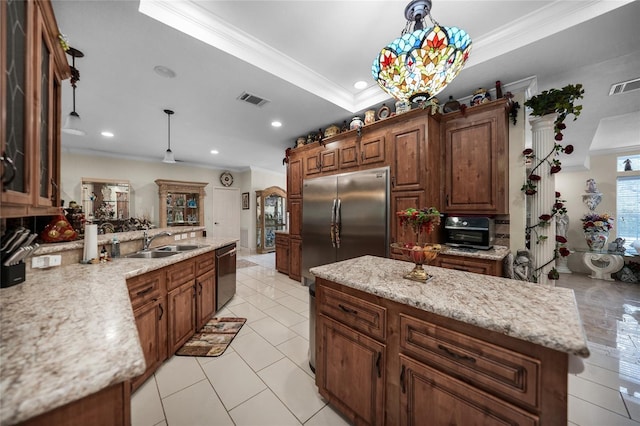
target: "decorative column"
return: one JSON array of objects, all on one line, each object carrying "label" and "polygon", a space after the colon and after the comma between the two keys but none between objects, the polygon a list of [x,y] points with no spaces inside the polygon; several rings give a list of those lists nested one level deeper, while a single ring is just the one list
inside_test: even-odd
[{"label": "decorative column", "polygon": [[[555,200],[555,176],[550,173],[550,163],[555,153],[555,141],[554,124],[557,114],[553,113],[529,121],[532,126],[532,148],[539,160],[550,153],[549,159],[542,161],[534,173],[542,178],[537,183],[537,192],[528,198],[530,202],[530,224],[536,223],[541,215],[551,213]],[[538,271],[538,283],[545,285],[554,285],[553,281],[548,279],[548,273],[554,266],[554,262],[550,262],[554,257],[556,238],[556,220],[553,216],[546,227],[538,227],[538,241],[531,240],[532,270],[536,270],[546,263],[549,263]],[[540,240],[539,236],[546,236],[546,239]]]}]

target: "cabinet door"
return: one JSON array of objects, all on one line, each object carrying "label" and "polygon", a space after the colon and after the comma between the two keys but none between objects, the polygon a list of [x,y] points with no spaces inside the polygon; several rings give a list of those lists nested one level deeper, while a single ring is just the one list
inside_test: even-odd
[{"label": "cabinet door", "polygon": [[373,164],[384,163],[386,159],[385,151],[386,149],[384,135],[376,135],[361,139],[360,146],[360,165],[369,165]]},{"label": "cabinet door", "polygon": [[431,425],[435,426],[458,425],[480,425],[492,426],[499,425],[511,425],[532,426],[540,424],[538,417],[476,388],[401,354],[400,359],[400,425]]},{"label": "cabinet door", "polygon": [[385,358],[386,346],[334,321],[323,315],[318,315],[316,328],[317,332],[316,365],[316,383],[322,396],[326,398],[354,423],[373,425],[384,423],[385,390]]},{"label": "cabinet door", "polygon": [[[410,227],[404,228],[400,225],[396,212],[410,208],[419,208],[425,206],[425,195],[424,191],[408,191],[404,192],[391,192],[391,207],[390,228],[391,232],[390,237],[390,242],[416,242],[416,236]],[[392,249],[390,252],[391,257],[395,259],[405,260],[401,253]],[[437,242],[437,236],[435,232],[425,237],[425,242]]]},{"label": "cabinet door", "polygon": [[298,238],[290,238],[289,262],[289,278],[297,281],[301,281],[301,260],[302,240]]},{"label": "cabinet door", "polygon": [[164,297],[158,297],[145,304],[134,311],[134,315],[141,345],[145,359],[147,369],[143,374],[132,381],[133,390],[137,389],[162,363],[167,358],[167,316],[165,311],[166,305]]},{"label": "cabinet door", "polygon": [[168,342],[169,354],[173,354],[195,333],[196,321],[196,300],[195,281],[190,281],[169,292],[167,297],[168,305]]},{"label": "cabinet door", "polygon": [[321,149],[319,154],[320,164],[320,169],[322,173],[332,172],[337,171],[339,166],[338,155],[338,149],[326,149]]},{"label": "cabinet door", "polygon": [[302,199],[297,199],[293,200],[290,200],[289,204],[290,210],[290,224],[289,233],[291,237],[300,237],[302,229]]},{"label": "cabinet door", "polygon": [[303,165],[302,156],[296,154],[291,156],[288,164],[287,187],[287,195],[289,199],[294,198],[302,198]]},{"label": "cabinet door", "polygon": [[508,125],[504,104],[500,102],[490,109],[485,109],[475,114],[471,111],[446,123],[444,128],[445,172],[445,202],[444,211],[457,213],[508,214]]},{"label": "cabinet door", "polygon": [[346,170],[360,166],[359,165],[359,153],[357,141],[354,137],[348,140],[340,141],[339,146],[339,170]]},{"label": "cabinet door", "polygon": [[321,162],[318,150],[314,148],[314,150],[306,152],[303,157],[304,169],[304,178],[314,177],[320,174],[321,170]]},{"label": "cabinet door", "polygon": [[276,234],[276,257],[275,262],[276,266],[276,270],[284,274],[289,274],[289,237],[285,235],[281,234]]},{"label": "cabinet door", "polygon": [[215,310],[215,288],[216,282],[215,271],[212,270],[196,278],[197,302],[197,319],[196,330],[200,330],[208,321],[211,317]]},{"label": "cabinet door", "polygon": [[425,152],[424,141],[424,125],[418,124],[411,125],[404,130],[393,134],[391,143],[393,152],[392,168],[391,169],[392,178],[391,187],[392,191],[412,190],[423,189],[424,185]]}]

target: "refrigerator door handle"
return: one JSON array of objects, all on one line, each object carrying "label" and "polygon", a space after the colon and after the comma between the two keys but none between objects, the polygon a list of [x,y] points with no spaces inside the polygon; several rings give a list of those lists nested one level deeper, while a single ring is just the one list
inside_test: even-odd
[{"label": "refrigerator door handle", "polygon": [[335,239],[337,248],[340,248],[340,244],[341,224],[341,201],[338,197],[337,201],[336,212],[335,237]]},{"label": "refrigerator door handle", "polygon": [[336,237],[335,233],[336,227],[336,209],[337,201],[334,197],[333,201],[331,213],[330,232],[330,237],[332,245],[332,247],[336,248]]}]

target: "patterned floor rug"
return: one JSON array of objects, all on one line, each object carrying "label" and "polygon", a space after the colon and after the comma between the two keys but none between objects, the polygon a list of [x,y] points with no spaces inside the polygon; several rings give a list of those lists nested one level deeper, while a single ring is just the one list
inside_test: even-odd
[{"label": "patterned floor rug", "polygon": [[238,259],[236,263],[236,267],[237,269],[249,267],[253,266],[257,266],[259,265],[255,263],[244,259]]},{"label": "patterned floor rug", "polygon": [[176,355],[183,356],[217,357],[223,354],[229,345],[246,321],[247,318],[223,317],[212,319],[176,352]]}]

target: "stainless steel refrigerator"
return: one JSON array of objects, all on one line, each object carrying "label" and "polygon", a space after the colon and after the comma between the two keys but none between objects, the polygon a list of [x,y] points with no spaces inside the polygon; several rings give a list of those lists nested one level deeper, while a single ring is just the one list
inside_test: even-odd
[{"label": "stainless steel refrigerator", "polygon": [[316,178],[306,179],[303,183],[302,260],[302,274],[306,286],[315,280],[308,270],[313,267],[352,258],[367,254],[388,257],[389,249],[388,220],[389,210],[389,167],[381,168]]}]

